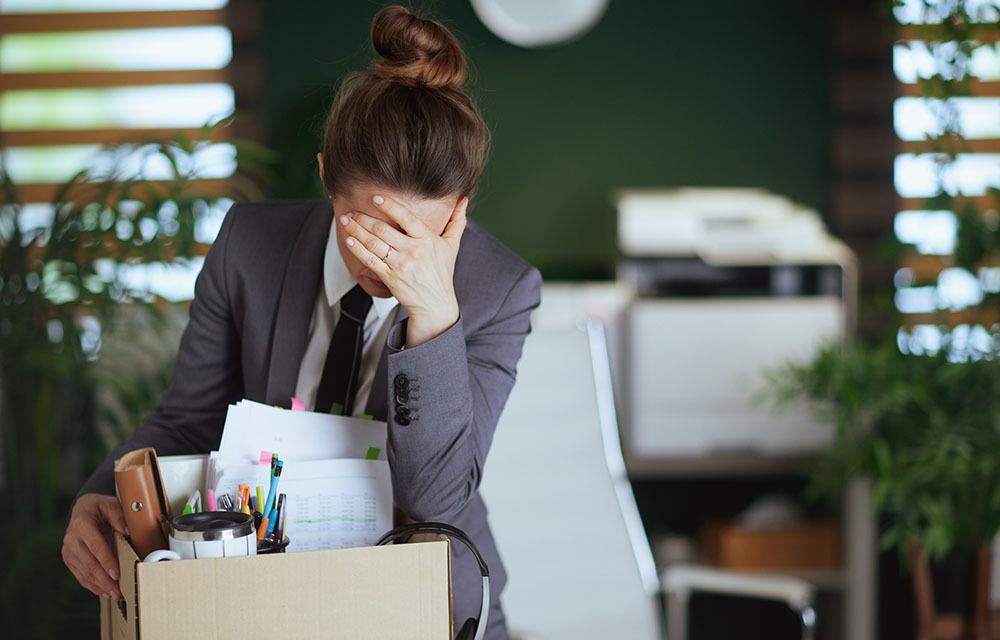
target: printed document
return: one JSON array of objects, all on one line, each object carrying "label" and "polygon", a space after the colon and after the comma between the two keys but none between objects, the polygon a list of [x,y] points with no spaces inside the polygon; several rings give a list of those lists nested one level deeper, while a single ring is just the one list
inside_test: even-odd
[{"label": "printed document", "polygon": [[278,453],[282,460],[288,461],[370,457],[369,449],[378,449],[378,458],[383,459],[387,433],[386,422],[303,411],[292,411],[246,400],[229,407],[219,451],[223,455],[257,461],[262,451]]},{"label": "printed document", "polygon": [[[279,492],[284,493],[289,510],[286,519],[286,534],[290,540],[288,552],[344,548],[374,545],[381,536],[392,528],[392,490],[389,466],[385,460],[329,459],[323,460],[285,462],[278,486]],[[224,458],[214,451],[209,460],[210,467],[214,466],[216,496],[226,493],[235,497],[240,484],[269,487],[270,466]]]}]

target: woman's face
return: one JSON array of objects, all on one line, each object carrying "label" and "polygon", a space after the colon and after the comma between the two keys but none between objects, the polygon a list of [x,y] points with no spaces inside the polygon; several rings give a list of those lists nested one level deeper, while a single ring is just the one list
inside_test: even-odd
[{"label": "woman's face", "polygon": [[[356,183],[345,193],[335,195],[332,199],[333,209],[337,218],[350,212],[359,212],[384,221],[404,234],[401,226],[376,208],[372,199],[375,195],[391,198],[406,208],[425,224],[428,228],[438,235],[443,232],[460,197],[456,195],[439,198],[418,198],[395,190],[378,187],[369,183]],[[347,237],[344,227],[338,221],[334,226],[337,238],[337,247],[348,270],[366,292],[374,297],[386,298],[392,295],[389,290],[374,273],[349,251],[345,243]]]}]

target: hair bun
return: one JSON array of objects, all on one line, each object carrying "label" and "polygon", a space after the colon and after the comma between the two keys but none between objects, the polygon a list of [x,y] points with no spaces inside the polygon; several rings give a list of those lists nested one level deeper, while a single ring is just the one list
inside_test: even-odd
[{"label": "hair bun", "polygon": [[402,6],[394,5],[380,10],[373,20],[371,36],[374,49],[384,60],[372,69],[378,75],[409,86],[425,86],[431,88],[460,88],[465,78],[465,60],[460,45],[452,33],[439,22],[421,19]]}]

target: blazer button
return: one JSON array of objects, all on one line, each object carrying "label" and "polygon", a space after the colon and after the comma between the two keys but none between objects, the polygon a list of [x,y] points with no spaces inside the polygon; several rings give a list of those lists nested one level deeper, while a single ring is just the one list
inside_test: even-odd
[{"label": "blazer button", "polygon": [[397,390],[403,390],[408,389],[410,385],[410,381],[408,377],[404,374],[398,374],[394,379],[394,385]]},{"label": "blazer button", "polygon": [[397,406],[395,411],[396,411],[396,418],[405,417],[409,417],[411,413],[410,409],[405,406]]},{"label": "blazer button", "polygon": [[403,417],[397,416],[395,422],[401,426],[406,426],[410,424],[410,419],[407,417]]},{"label": "blazer button", "polygon": [[400,405],[405,405],[411,399],[407,390],[401,390],[396,394],[395,399],[396,403]]}]

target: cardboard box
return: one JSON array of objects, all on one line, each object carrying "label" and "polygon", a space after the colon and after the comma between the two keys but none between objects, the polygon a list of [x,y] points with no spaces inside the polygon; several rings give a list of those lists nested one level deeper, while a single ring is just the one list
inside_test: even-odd
[{"label": "cardboard box", "polygon": [[122,604],[101,597],[101,636],[103,640],[176,640],[180,638],[219,639],[230,638],[242,640],[262,635],[286,638],[405,639],[445,640],[452,638],[449,543],[445,540],[348,549],[225,558],[141,563],[125,537],[114,535],[121,574]]},{"label": "cardboard box", "polygon": [[829,523],[807,523],[771,529],[750,529],[736,525],[715,523],[705,526],[702,536],[702,546],[708,560],[722,568],[737,570],[822,569],[840,567],[840,536],[836,525]]}]

